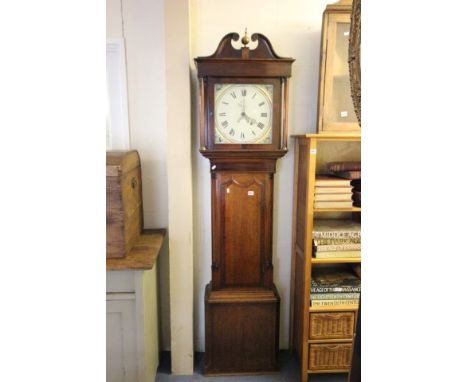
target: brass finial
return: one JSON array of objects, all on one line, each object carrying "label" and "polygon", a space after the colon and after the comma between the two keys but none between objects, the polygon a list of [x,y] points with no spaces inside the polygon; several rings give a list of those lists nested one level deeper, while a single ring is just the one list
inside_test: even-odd
[{"label": "brass finial", "polygon": [[250,40],[247,34],[247,28],[245,28],[245,34],[242,39],[242,41],[241,39],[242,44],[246,46],[250,41]]}]

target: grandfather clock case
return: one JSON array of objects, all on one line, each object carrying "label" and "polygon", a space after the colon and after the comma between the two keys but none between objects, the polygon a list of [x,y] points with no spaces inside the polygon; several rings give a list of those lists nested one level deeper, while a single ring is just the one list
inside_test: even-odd
[{"label": "grandfather clock case", "polygon": [[269,40],[259,33],[251,35],[252,42],[257,43],[255,48],[248,48],[250,42],[247,34],[242,39],[243,46],[236,50],[232,43],[239,40],[238,33],[230,33],[223,37],[213,55],[195,58],[199,79],[200,153],[210,160],[211,174],[212,234],[212,280],[205,288],[205,375],[266,373],[276,371],[279,342],[279,314],[280,298],[273,281],[272,244],[274,175],[276,168],[276,160],[287,153],[287,113],[288,79],[291,75],[292,58],[282,58],[275,53]]}]

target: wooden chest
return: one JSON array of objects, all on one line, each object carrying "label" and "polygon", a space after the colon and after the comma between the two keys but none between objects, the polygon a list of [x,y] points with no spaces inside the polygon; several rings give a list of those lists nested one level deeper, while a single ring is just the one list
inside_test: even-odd
[{"label": "wooden chest", "polygon": [[142,197],[141,176],[141,167],[139,155],[137,151],[108,151],[106,157],[106,258],[123,258],[128,254],[141,232],[143,227]]}]

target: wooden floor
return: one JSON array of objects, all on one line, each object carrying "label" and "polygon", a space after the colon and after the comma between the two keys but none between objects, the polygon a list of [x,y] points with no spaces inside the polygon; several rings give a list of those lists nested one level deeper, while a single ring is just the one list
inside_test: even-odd
[{"label": "wooden floor", "polygon": [[[156,378],[156,382],[169,382],[178,381],[182,382],[197,381],[226,382],[245,382],[249,381],[294,382],[299,381],[299,367],[298,360],[288,351],[280,351],[280,373],[271,375],[251,376],[215,377],[203,377],[203,359],[204,353],[195,353],[195,373],[191,376],[174,376],[170,374],[170,352],[162,352],[160,366]],[[309,382],[347,382],[347,374],[316,374],[309,377]]]}]

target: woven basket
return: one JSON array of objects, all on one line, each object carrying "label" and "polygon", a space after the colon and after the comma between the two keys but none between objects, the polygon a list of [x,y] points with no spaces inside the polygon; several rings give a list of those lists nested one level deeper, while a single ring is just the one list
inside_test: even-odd
[{"label": "woven basket", "polygon": [[336,312],[332,313],[326,312],[328,313],[311,313],[309,321],[309,338],[314,340],[331,339],[352,339],[354,331],[355,321],[355,312]]},{"label": "woven basket", "polygon": [[351,364],[352,350],[352,343],[347,343],[343,344],[337,343],[339,344],[311,344],[309,350],[309,369],[313,371],[344,371],[349,370]]}]

